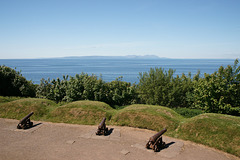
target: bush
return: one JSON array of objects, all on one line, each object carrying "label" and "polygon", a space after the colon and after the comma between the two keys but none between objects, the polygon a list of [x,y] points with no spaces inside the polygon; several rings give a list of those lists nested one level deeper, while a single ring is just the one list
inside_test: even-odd
[{"label": "bush", "polygon": [[203,78],[199,77],[200,71],[191,79],[191,73],[186,77],[183,73],[181,77],[177,76],[173,77],[174,70],[170,69],[167,71],[161,68],[151,68],[149,72],[140,73],[139,80],[139,84],[137,85],[137,89],[141,103],[171,107],[196,108],[203,110],[206,112],[226,114],[240,116],[240,66],[238,66],[238,59],[236,59],[233,66],[228,65],[225,69],[222,65],[217,71],[210,75],[205,73]]},{"label": "bush", "polygon": [[193,89],[193,82],[191,78],[191,74],[189,73],[188,77],[184,74],[183,73],[181,77],[178,76],[173,78],[173,75],[175,71],[171,69],[167,71],[161,68],[154,68],[156,69],[151,68],[149,72],[140,73],[139,79],[139,83],[137,87],[138,92],[142,103],[172,107],[185,107],[189,105],[188,99],[187,98],[190,94]]},{"label": "bush", "polygon": [[56,101],[54,102],[59,102],[63,100],[64,99],[66,95],[67,85],[67,81],[68,75],[67,77],[63,76],[63,80],[60,80],[58,77],[56,80],[54,79],[50,81],[49,77],[48,80],[42,79],[36,90],[36,96],[39,98],[46,98],[52,100]]},{"label": "bush", "polygon": [[240,103],[240,65],[238,68],[237,66],[239,61],[236,58],[234,65],[232,66],[228,65],[225,69],[222,65],[218,70],[218,72],[214,72],[214,73],[210,75],[205,73],[204,78],[200,78],[200,80],[195,84],[193,93],[194,101],[193,105],[198,108],[203,109],[207,112],[216,113],[228,114],[240,116],[240,107],[239,109]]},{"label": "bush", "polygon": [[126,105],[131,104],[136,102],[135,97],[136,99],[136,86],[130,83],[121,81],[121,77],[116,79],[115,81],[109,82],[107,83],[100,78],[99,80],[96,75],[89,75],[85,73],[77,74],[76,73],[75,77],[70,77],[69,81],[67,76],[63,76],[63,80],[60,80],[59,78],[51,80],[51,82],[49,78],[48,80],[42,79],[40,84],[37,89],[37,97],[50,99],[56,101],[56,102],[65,101],[69,102],[81,100],[88,100],[101,101],[107,103],[112,106],[117,105]]},{"label": "bush", "polygon": [[137,102],[137,98],[136,87],[135,85],[131,85],[131,83],[122,81],[121,78],[123,77],[119,77],[114,81],[106,83],[106,90],[107,88],[106,97],[106,101],[103,102],[105,102],[112,106],[116,105],[121,106],[132,104]]},{"label": "bush", "polygon": [[0,96],[18,96],[31,97],[35,97],[35,91],[36,87],[31,81],[25,80],[27,79],[20,74],[20,73],[9,67],[7,67],[3,65],[4,66],[0,66]]},{"label": "bush", "polygon": [[174,111],[186,118],[190,118],[204,113],[202,110],[198,109],[184,108],[173,108]]}]

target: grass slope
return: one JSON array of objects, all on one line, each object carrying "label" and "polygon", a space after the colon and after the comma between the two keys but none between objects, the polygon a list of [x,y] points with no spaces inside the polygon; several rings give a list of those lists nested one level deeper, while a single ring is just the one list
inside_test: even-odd
[{"label": "grass slope", "polygon": [[1,104],[13,101],[14,101],[22,98],[18,97],[6,97],[0,96],[0,104]]},{"label": "grass slope", "polygon": [[183,117],[178,114],[174,111],[166,107],[157,106],[151,105],[132,105],[120,110],[113,116],[112,121],[113,121],[115,125],[129,126],[133,127],[144,128],[159,131],[165,128],[169,129],[168,130],[167,135],[171,135],[174,130],[178,127],[178,125],[182,119],[185,119]]},{"label": "grass slope", "polygon": [[34,112],[34,116],[31,117],[32,119],[37,120],[43,120],[45,115],[46,116],[49,113],[50,109],[57,104],[52,101],[43,99],[31,98],[24,98],[18,100],[12,101],[5,103],[0,104],[0,117],[4,118],[21,119],[31,112],[33,111]]},{"label": "grass slope", "polygon": [[57,108],[53,111],[50,114],[48,118],[50,120],[54,122],[77,123],[75,124],[91,124],[89,125],[95,124],[99,124],[103,118],[104,117],[105,117],[109,120],[111,117],[114,111],[110,106],[105,103],[101,102],[93,101],[77,101],[62,106]]},{"label": "grass slope", "polygon": [[184,122],[180,124],[178,130],[177,128],[175,136],[179,138],[192,141],[198,143],[213,147],[238,156],[239,158],[240,156],[240,117],[218,114],[209,113],[207,114],[202,114],[198,116],[188,119]]}]

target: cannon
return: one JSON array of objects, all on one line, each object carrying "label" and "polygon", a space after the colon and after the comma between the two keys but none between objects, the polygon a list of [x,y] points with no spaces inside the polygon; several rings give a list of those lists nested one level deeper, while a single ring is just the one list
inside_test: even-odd
[{"label": "cannon", "polygon": [[146,145],[147,150],[148,149],[152,149],[156,152],[160,151],[161,148],[162,150],[165,146],[165,142],[163,142],[162,137],[162,136],[167,130],[168,129],[163,129],[163,130],[157,133],[151,137],[150,138]]},{"label": "cannon", "polygon": [[108,128],[107,128],[105,123],[106,119],[105,116],[99,125],[98,128],[96,132],[96,135],[107,135],[108,133]]},{"label": "cannon", "polygon": [[22,119],[20,120],[18,126],[17,124],[17,129],[27,129],[32,127],[33,126],[33,122],[30,121],[30,117],[35,113],[33,112],[30,113]]}]

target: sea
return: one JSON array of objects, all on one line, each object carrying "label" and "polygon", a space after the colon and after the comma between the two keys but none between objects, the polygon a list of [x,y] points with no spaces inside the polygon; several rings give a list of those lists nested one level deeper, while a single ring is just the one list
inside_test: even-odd
[{"label": "sea", "polygon": [[103,57],[77,57],[69,58],[62,58],[24,59],[0,59],[0,65],[4,65],[12,68],[20,72],[27,80],[31,80],[35,84],[40,84],[40,81],[42,78],[47,79],[54,79],[58,78],[62,79],[64,74],[73,77],[77,74],[86,73],[90,75],[95,75],[99,78],[101,77],[105,82],[110,82],[121,76],[122,76],[122,81],[124,81],[138,84],[139,80],[139,73],[148,72],[152,68],[162,68],[166,71],[171,68],[175,70],[174,76],[185,74],[188,75],[189,71],[193,77],[200,69],[200,76],[202,76],[206,73],[210,74],[218,70],[220,66],[234,65],[234,59],[179,59],[157,58],[125,58]]}]

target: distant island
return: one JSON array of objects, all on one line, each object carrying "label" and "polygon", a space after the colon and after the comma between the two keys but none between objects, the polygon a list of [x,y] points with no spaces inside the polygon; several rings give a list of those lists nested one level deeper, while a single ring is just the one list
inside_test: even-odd
[{"label": "distant island", "polygon": [[144,56],[138,55],[128,55],[126,56],[74,56],[62,57],[60,58],[69,59],[169,59],[164,57],[159,57],[155,55],[142,55]]}]

